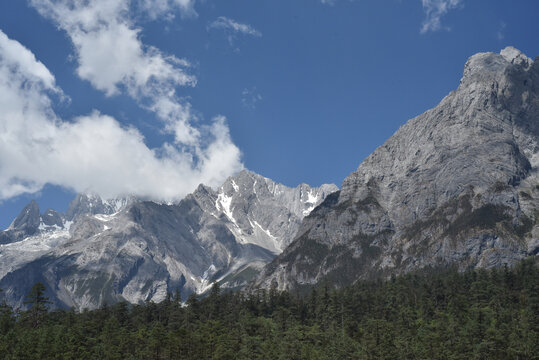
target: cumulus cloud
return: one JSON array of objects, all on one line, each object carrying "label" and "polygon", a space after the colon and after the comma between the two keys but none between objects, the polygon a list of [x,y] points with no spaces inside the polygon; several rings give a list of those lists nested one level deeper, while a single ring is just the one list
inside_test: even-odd
[{"label": "cumulus cloud", "polygon": [[[178,86],[196,86],[196,78],[188,73],[189,62],[171,55],[164,54],[157,48],[143,44],[140,38],[141,29],[133,25],[129,0],[94,0],[84,1],[62,0],[31,0],[31,4],[36,8],[41,15],[53,21],[68,34],[74,46],[78,77],[87,81],[110,97],[124,92],[138,101],[141,106],[156,113],[166,124],[166,129],[173,129],[178,143],[182,142],[191,145],[197,142],[197,130],[193,128],[190,122],[191,117],[190,106],[175,93]],[[193,0],[140,0],[149,6],[154,3],[155,8],[164,9],[176,5],[187,10],[192,6]]]},{"label": "cumulus cloud", "polygon": [[[95,111],[90,114],[67,121],[58,117],[53,110],[52,105],[55,99],[62,96],[54,77],[44,64],[38,61],[32,52],[0,31],[0,199],[6,199],[24,193],[38,192],[45,184],[59,185],[80,192],[95,192],[106,198],[130,194],[141,197],[161,201],[179,200],[201,183],[213,186],[219,185],[226,177],[242,168],[240,150],[232,143],[224,117],[216,117],[211,125],[199,128],[179,129],[179,133],[192,134],[186,138],[177,138],[177,142],[192,141],[188,151],[182,144],[166,143],[155,149],[151,149],[145,144],[143,135],[135,128],[122,125],[113,118]],[[178,113],[180,104],[174,103],[173,98],[164,96],[172,103],[164,104],[152,104],[166,117]],[[182,122],[164,123],[168,125],[178,125]],[[129,80],[122,85],[131,86]],[[173,133],[177,129],[168,129]]]},{"label": "cumulus cloud", "polygon": [[[46,67],[44,64],[36,60],[35,55],[28,50],[18,42],[10,40],[4,32],[0,31],[0,60],[5,68],[5,71],[9,69],[16,73],[24,73],[28,79],[33,81],[29,84],[38,83],[44,88],[56,92],[60,91],[55,84],[55,78]],[[6,79],[0,77],[0,81]]]},{"label": "cumulus cloud", "polygon": [[462,0],[422,0],[423,8],[426,14],[426,18],[423,23],[420,31],[422,34],[426,33],[430,31],[436,31],[440,30],[444,28],[441,22],[442,17],[446,14],[451,10],[455,9],[462,4]]}]

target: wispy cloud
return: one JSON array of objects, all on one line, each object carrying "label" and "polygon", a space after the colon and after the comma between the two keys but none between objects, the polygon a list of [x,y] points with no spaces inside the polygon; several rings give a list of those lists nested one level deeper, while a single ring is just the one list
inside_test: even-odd
[{"label": "wispy cloud", "polygon": [[140,9],[149,15],[153,19],[161,18],[170,19],[168,20],[175,18],[176,10],[179,9],[182,16],[195,16],[197,15],[194,9],[195,0],[137,0],[136,2]]},{"label": "wispy cloud", "polygon": [[[155,113],[164,132],[174,136],[174,141],[153,149],[148,148],[141,133],[135,128],[122,125],[112,118],[96,111],[68,122],[57,117],[53,110],[54,94],[62,93],[55,84],[54,77],[44,65],[37,61],[31,51],[2,33],[0,51],[0,126],[3,130],[0,136],[0,199],[38,190],[47,183],[63,186],[80,191],[93,191],[108,196],[130,193],[143,197],[159,200],[176,199],[190,192],[201,182],[211,186],[217,185],[230,175],[242,168],[240,151],[231,140],[225,118],[217,116],[211,125],[203,126],[197,123],[189,102],[177,94],[178,88],[196,86],[196,78],[189,73],[190,66],[187,61],[165,53],[141,42],[140,31],[133,22],[131,0],[29,0],[41,15],[51,20],[68,35],[74,46],[77,75],[108,96],[124,93],[136,100],[141,107]],[[148,4],[153,3],[181,13],[192,11],[193,0],[139,0]]]},{"label": "wispy cloud", "polygon": [[257,91],[256,87],[253,87],[249,89],[245,88],[242,92],[241,102],[244,107],[251,110],[255,109],[258,103],[259,102],[263,99],[262,95]]},{"label": "wispy cloud", "polygon": [[[424,34],[430,31],[438,31],[444,29],[449,30],[449,28],[442,25],[442,17],[450,11],[459,7],[463,4],[464,0],[421,0],[423,9],[426,17],[421,27],[420,33]],[[335,5],[338,0],[320,0],[321,3],[327,5]],[[348,0],[353,1],[355,0]]]},{"label": "wispy cloud", "polygon": [[451,10],[458,8],[463,2],[463,0],[422,0],[422,5],[424,10],[426,14],[426,17],[422,25],[420,32],[424,34],[430,31],[437,31],[443,29],[449,29],[443,26],[441,22],[442,17],[448,13]]},{"label": "wispy cloud", "polygon": [[242,34],[251,36],[258,37],[262,36],[262,33],[255,29],[251,26],[247,24],[243,24],[229,18],[221,16],[216,19],[216,20],[209,24],[208,29],[218,29],[226,31],[235,34]]},{"label": "wispy cloud", "polygon": [[496,35],[497,35],[498,40],[504,40],[505,36],[505,31],[507,26],[505,22],[501,21],[499,27],[499,28]]}]

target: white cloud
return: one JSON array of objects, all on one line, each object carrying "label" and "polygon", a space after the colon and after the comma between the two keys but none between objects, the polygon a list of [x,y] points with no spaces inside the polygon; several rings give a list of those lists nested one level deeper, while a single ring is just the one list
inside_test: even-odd
[{"label": "white cloud", "polygon": [[174,18],[175,10],[179,9],[183,17],[184,16],[196,16],[196,11],[195,13],[194,6],[195,0],[138,0],[138,4],[141,10],[145,12],[153,19],[165,17],[165,18],[170,19]]},{"label": "white cloud", "polygon": [[499,28],[497,32],[497,36],[498,40],[503,41],[505,37],[505,33],[506,29],[507,26],[505,22],[501,21],[499,27]]},{"label": "white cloud", "polygon": [[[180,132],[197,131],[192,136],[199,139],[187,150],[183,145],[165,143],[159,149],[151,149],[146,146],[143,135],[136,128],[123,126],[113,118],[96,112],[68,121],[58,118],[52,108],[52,101],[61,93],[52,74],[29,50],[0,31],[0,199],[6,199],[24,193],[38,192],[45,184],[59,185],[80,192],[95,192],[105,197],[111,197],[129,194],[159,201],[177,200],[190,192],[201,182],[216,187],[228,176],[242,168],[240,151],[233,143],[223,117],[217,117],[210,126],[197,129],[181,129]],[[176,116],[178,112],[189,110],[175,108],[172,104],[167,104],[166,116]],[[166,106],[155,105],[160,111]]]},{"label": "white cloud", "polygon": [[55,78],[46,67],[44,64],[36,60],[35,56],[19,43],[15,41],[10,40],[4,33],[0,31],[0,61],[14,72],[20,72],[26,74],[27,77],[35,82],[39,83],[48,90],[59,91],[55,84]]},{"label": "white cloud", "polygon": [[[451,10],[453,10],[461,6],[464,0],[421,0],[422,4],[426,17],[422,25],[420,32],[424,34],[430,31],[436,31],[444,29],[449,30],[449,28],[443,26],[441,20],[443,16],[447,14]],[[337,0],[320,0],[321,3],[327,5],[335,5],[337,2]],[[355,0],[348,0],[353,1]]]},{"label": "white cloud", "polygon": [[251,109],[255,109],[257,105],[257,103],[261,101],[263,98],[257,90],[255,86],[250,89],[246,88],[242,91],[242,96],[241,100],[242,104],[245,108]]},{"label": "white cloud", "polygon": [[440,30],[444,28],[441,22],[441,18],[451,10],[455,9],[462,4],[463,0],[422,0],[423,8],[426,14],[426,18],[423,23],[420,31],[422,34],[426,33],[430,31],[436,31]]},{"label": "white cloud", "polygon": [[221,16],[219,17],[213,22],[209,25],[208,29],[218,29],[228,31],[235,34],[242,34],[251,36],[258,37],[262,36],[261,32],[255,29],[251,25],[239,23],[229,18]]},{"label": "white cloud", "polygon": [[89,81],[93,86],[110,96],[120,93],[122,86],[132,97],[150,96],[165,84],[165,91],[169,91],[179,85],[193,85],[197,82],[194,77],[186,73],[185,69],[189,64],[184,60],[162,54],[157,48],[144,45],[140,40],[140,31],[129,21],[129,0],[95,0],[74,2],[70,0],[31,0],[32,5],[44,16],[52,20],[69,35],[75,47],[78,64],[77,74],[82,78]]},{"label": "white cloud", "polygon": [[[177,96],[176,88],[180,86],[196,86],[196,78],[188,73],[189,64],[186,60],[162,53],[159,49],[143,44],[140,38],[141,30],[132,23],[130,0],[90,0],[84,1],[62,0],[31,0],[31,4],[36,8],[41,15],[53,21],[68,34],[74,46],[76,60],[78,64],[77,73],[80,78],[88,81],[96,88],[111,96],[124,92],[138,101],[140,105],[160,116],[165,123],[165,129],[179,131],[175,136],[178,142],[185,142],[187,146],[196,143],[197,139],[192,137],[198,133],[190,123],[190,105]],[[193,0],[140,0],[139,4],[146,4],[148,8],[172,11],[175,6],[186,11],[192,8]],[[161,104],[167,108],[160,109]]]}]

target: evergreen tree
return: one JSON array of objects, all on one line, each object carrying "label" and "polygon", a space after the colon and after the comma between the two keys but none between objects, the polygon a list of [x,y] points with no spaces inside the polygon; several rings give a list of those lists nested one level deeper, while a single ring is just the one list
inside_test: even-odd
[{"label": "evergreen tree", "polygon": [[118,304],[80,313],[62,310],[47,312],[48,301],[43,284],[36,284],[26,299],[30,309],[15,316],[12,309],[4,302],[0,306],[0,359],[280,359],[531,359],[536,359],[539,352],[538,320],[539,274],[537,262],[533,258],[511,268],[459,273],[453,269],[438,271],[431,269],[404,276],[398,276],[386,281],[363,282],[341,289],[332,289],[325,283],[304,297],[271,287],[269,292],[235,293],[223,292],[215,285],[206,297],[191,295],[186,306],[172,299],[158,304],[151,302],[141,305]]},{"label": "evergreen tree", "polygon": [[[14,327],[15,321],[14,315],[12,309],[6,303],[3,298],[0,303],[0,335],[5,335]],[[0,289],[0,297],[2,294],[3,289]]]},{"label": "evergreen tree", "polygon": [[36,282],[33,286],[26,299],[24,303],[25,304],[30,306],[29,310],[23,315],[25,319],[31,327],[36,328],[41,325],[44,320],[48,310],[48,305],[51,304],[48,297],[45,296],[45,292],[46,288],[41,282]]}]

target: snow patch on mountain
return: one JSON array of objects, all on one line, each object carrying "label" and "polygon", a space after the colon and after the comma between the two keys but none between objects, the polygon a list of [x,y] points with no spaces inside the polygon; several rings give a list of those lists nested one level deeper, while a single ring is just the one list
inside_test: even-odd
[{"label": "snow patch on mountain", "polygon": [[[326,195],[336,190],[335,186],[312,188],[303,184],[295,188],[290,188],[248,171],[242,171],[215,190],[202,185],[194,192],[178,203],[164,204],[128,198],[104,200],[93,194],[80,194],[72,201],[67,212],[62,214],[49,210],[41,216],[37,203],[31,202],[15,220],[9,233],[0,233],[0,287],[6,290],[6,300],[14,305],[22,306],[28,289],[14,285],[38,280],[44,282],[54,295],[52,299],[56,306],[83,308],[97,308],[105,302],[128,301],[134,303],[165,300],[167,292],[180,290],[184,299],[192,292],[208,291],[214,281],[222,281],[222,286],[238,287],[250,279],[244,274],[255,274],[276,255],[280,253],[295,234],[303,217],[303,210],[323,200]],[[26,278],[29,273],[33,274],[33,279]],[[236,277],[239,272],[244,272],[242,276]]]}]

